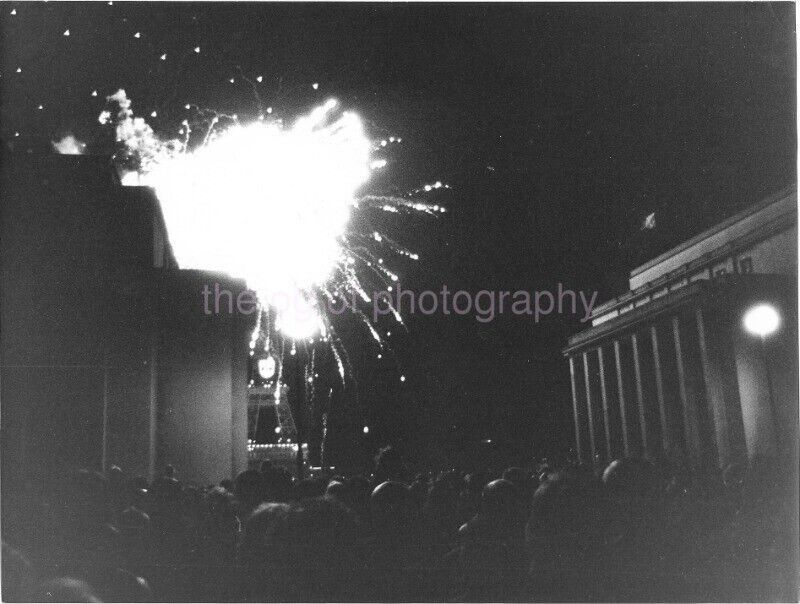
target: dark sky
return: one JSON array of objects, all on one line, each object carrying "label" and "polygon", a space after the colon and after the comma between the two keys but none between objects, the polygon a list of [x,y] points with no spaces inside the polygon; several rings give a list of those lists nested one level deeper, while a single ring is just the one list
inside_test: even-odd
[{"label": "dark sky", "polygon": [[[174,137],[188,102],[245,117],[259,111],[252,88],[240,76],[264,76],[258,94],[280,114],[294,115],[333,95],[366,119],[372,136],[402,136],[374,190],[402,191],[439,179],[454,187],[434,197],[451,211],[439,219],[380,219],[383,228],[423,256],[419,265],[397,263],[405,284],[416,289],[545,289],[557,284],[599,292],[600,301],[625,290],[627,273],[638,263],[791,182],[796,182],[794,6],[790,3],[572,4],[191,4],[97,3],[3,4],[2,9],[2,134],[5,144],[24,148],[70,131],[97,149],[107,135],[96,122],[106,96],[122,86],[133,100],[135,109],[159,131]],[[408,381],[400,386],[395,368],[378,362],[358,341],[353,347],[363,402],[380,438],[399,438],[424,443],[510,437],[524,452],[568,443],[571,412],[561,346],[581,325],[576,317],[550,317],[537,324],[528,318],[506,316],[490,324],[440,315],[409,318],[410,334],[390,338]],[[638,226],[650,212],[656,212],[657,229],[642,233]]]}]

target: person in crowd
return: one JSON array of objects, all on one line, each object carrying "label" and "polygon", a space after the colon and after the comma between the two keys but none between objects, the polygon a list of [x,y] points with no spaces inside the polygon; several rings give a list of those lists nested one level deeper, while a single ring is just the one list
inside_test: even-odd
[{"label": "person in crowd", "polygon": [[401,456],[397,449],[391,446],[388,446],[381,449],[375,457],[375,470],[373,480],[373,485],[376,486],[388,481],[401,482],[405,481],[405,465]]},{"label": "person in crowd", "polygon": [[239,550],[240,576],[243,589],[242,598],[247,601],[317,602],[330,601],[354,601],[366,590],[362,582],[370,576],[364,572],[364,556],[359,554],[360,543],[357,523],[354,514],[332,498],[305,498],[297,503],[267,503],[260,506],[246,521]]},{"label": "person in crowd", "polygon": [[498,479],[488,483],[483,489],[478,513],[459,529],[460,544],[458,554],[457,596],[468,601],[517,601],[523,596],[521,590],[525,582],[525,553],[522,532],[523,523],[521,514],[522,504],[517,486],[505,479]]}]

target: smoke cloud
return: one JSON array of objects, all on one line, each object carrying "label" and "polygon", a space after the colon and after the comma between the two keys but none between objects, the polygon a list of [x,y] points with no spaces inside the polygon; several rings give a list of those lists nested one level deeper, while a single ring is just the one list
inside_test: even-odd
[{"label": "smoke cloud", "polygon": [[80,155],[84,153],[86,149],[86,143],[79,140],[72,134],[66,134],[64,137],[57,141],[50,141],[54,151],[59,154],[74,155]]}]

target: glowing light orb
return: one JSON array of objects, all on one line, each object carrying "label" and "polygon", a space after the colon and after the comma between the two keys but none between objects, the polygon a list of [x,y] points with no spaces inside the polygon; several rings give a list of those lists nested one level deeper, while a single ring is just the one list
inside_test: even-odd
[{"label": "glowing light orb", "polygon": [[775,307],[769,304],[763,303],[754,306],[747,310],[743,318],[743,323],[746,330],[750,333],[764,338],[774,333],[780,327],[781,321],[780,315]]},{"label": "glowing light orb", "polygon": [[148,176],[158,195],[176,257],[181,267],[223,272],[245,278],[249,287],[256,291],[261,301],[278,309],[277,329],[293,339],[309,337],[324,329],[313,292],[325,284],[343,258],[341,240],[351,216],[357,190],[370,176],[370,146],[358,117],[348,112],[334,117],[336,102],[331,100],[301,118],[290,128],[260,121],[245,125],[234,125],[193,152],[182,153],[158,165]]},{"label": "glowing light orb", "polygon": [[258,364],[258,371],[261,378],[265,380],[271,379],[275,375],[276,369],[276,361],[271,355],[264,359],[259,359]]}]

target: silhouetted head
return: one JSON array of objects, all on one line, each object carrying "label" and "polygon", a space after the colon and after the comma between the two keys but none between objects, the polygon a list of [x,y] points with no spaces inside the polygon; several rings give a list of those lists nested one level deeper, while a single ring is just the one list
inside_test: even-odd
[{"label": "silhouetted head", "polygon": [[329,483],[325,491],[325,496],[335,498],[341,502],[346,503],[347,494],[349,490],[346,485],[341,482],[332,480]]},{"label": "silhouetted head", "polygon": [[525,487],[527,480],[527,476],[524,469],[517,467],[508,467],[503,473],[502,478],[509,481],[516,486],[521,489]]},{"label": "silhouetted head", "polygon": [[386,533],[401,534],[409,529],[413,520],[415,506],[412,495],[404,484],[388,481],[376,486],[370,498],[370,513],[375,529],[380,533]]},{"label": "silhouetted head", "polygon": [[512,514],[516,511],[517,501],[517,488],[509,480],[503,479],[497,479],[487,484],[482,491],[481,504],[481,513],[497,516],[507,516]]},{"label": "silhouetted head", "polygon": [[402,458],[397,450],[391,446],[387,446],[380,450],[375,459],[375,476],[376,482],[381,483],[387,481],[401,481],[404,477],[404,466]]},{"label": "silhouetted head", "polygon": [[127,534],[132,533],[146,533],[150,528],[151,521],[149,515],[134,506],[130,506],[120,513],[117,523],[117,528],[122,532]]},{"label": "silhouetted head", "polygon": [[344,506],[331,499],[307,499],[297,504],[263,504],[247,519],[240,547],[240,560],[248,586],[248,595],[260,601],[351,601],[354,597],[355,575],[357,567],[357,526],[352,515]]},{"label": "silhouetted head", "polygon": [[237,498],[243,505],[253,507],[262,501],[263,478],[260,472],[253,470],[246,470],[237,475],[235,482],[234,491]]},{"label": "silhouetted head", "polygon": [[117,485],[121,484],[125,482],[127,478],[125,473],[120,467],[116,465],[112,465],[107,472],[107,476],[108,482],[112,485]]},{"label": "silhouetted head", "polygon": [[152,600],[152,592],[148,583],[143,577],[137,576],[130,572],[117,567],[103,583],[100,587],[100,591],[103,597],[102,602],[148,602]]},{"label": "silhouetted head", "polygon": [[176,478],[176,472],[174,466],[170,464],[167,464],[164,469],[163,476],[164,476],[168,478]]},{"label": "silhouetted head", "polygon": [[615,494],[623,494],[629,496],[643,497],[651,495],[657,487],[658,480],[652,465],[645,461],[634,458],[622,458],[613,461],[607,466],[602,475],[602,482],[606,490]]}]

